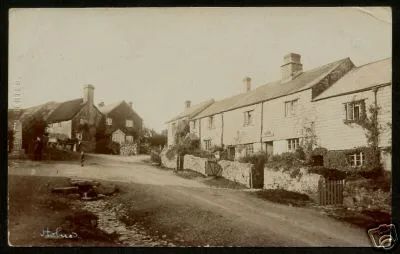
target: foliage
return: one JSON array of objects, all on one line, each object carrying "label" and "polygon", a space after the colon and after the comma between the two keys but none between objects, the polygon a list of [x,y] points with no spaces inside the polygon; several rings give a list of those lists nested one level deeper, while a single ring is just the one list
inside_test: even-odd
[{"label": "foliage", "polygon": [[265,164],[268,159],[267,153],[259,152],[240,158],[240,160],[238,161],[242,162],[249,163],[253,164],[257,172],[263,172]]},{"label": "foliage", "polygon": [[272,168],[278,170],[278,169],[289,170],[294,170],[304,165],[304,163],[300,158],[298,153],[293,153],[287,152],[279,155],[274,155],[269,158],[266,164],[267,167]]},{"label": "foliage", "polygon": [[335,180],[340,180],[345,179],[347,175],[345,171],[338,170],[336,169],[328,168],[321,166],[316,166],[314,167],[310,167],[309,169],[309,173],[319,174],[328,179]]},{"label": "foliage", "polygon": [[212,152],[205,150],[200,149],[196,149],[192,151],[191,150],[190,154],[197,157],[210,159],[215,158],[214,154]]},{"label": "foliage", "polygon": [[119,154],[120,152],[120,144],[116,142],[113,141],[111,142],[107,145],[107,147],[111,152],[113,154]]},{"label": "foliage", "polygon": [[50,147],[49,146],[46,150],[46,153],[44,158],[43,159],[49,160],[64,161],[73,160],[78,161],[80,158],[80,154],[77,152],[73,152],[69,150],[62,150]]},{"label": "foliage", "polygon": [[317,137],[315,133],[315,129],[314,122],[310,122],[309,124],[305,124],[303,127],[304,138],[301,141],[301,145],[300,147],[301,151],[298,151],[301,153],[301,157],[310,162],[312,158],[312,152],[317,145]]},{"label": "foliage", "polygon": [[175,133],[175,142],[176,144],[181,142],[190,132],[190,128],[189,121],[187,120],[182,120],[178,122]]},{"label": "foliage", "polygon": [[160,157],[161,150],[157,148],[153,148],[150,153],[150,157],[151,161],[152,161],[158,164],[159,166],[161,163],[161,155]]},{"label": "foliage", "polygon": [[13,129],[8,126],[7,136],[8,144],[8,150],[10,153],[13,149],[14,137],[14,133]]},{"label": "foliage", "polygon": [[28,123],[30,124],[23,124],[22,129],[22,144],[23,148],[27,151],[29,151],[32,149],[28,149],[33,145],[34,140],[38,137],[42,137],[44,134],[47,126],[46,122],[42,119],[38,118],[34,118]]}]

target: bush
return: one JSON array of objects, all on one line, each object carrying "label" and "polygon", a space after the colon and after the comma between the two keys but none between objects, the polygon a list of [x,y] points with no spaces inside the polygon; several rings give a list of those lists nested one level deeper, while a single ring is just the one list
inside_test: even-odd
[{"label": "bush", "polygon": [[158,149],[152,149],[150,153],[150,157],[151,161],[152,161],[160,165],[161,163],[161,158],[160,153],[162,152]]},{"label": "bush", "polygon": [[326,178],[328,179],[335,180],[340,180],[345,179],[347,175],[346,172],[335,169],[328,168],[321,166],[314,166],[316,167],[312,167],[309,169],[309,173],[313,173],[321,175]]},{"label": "bush", "polygon": [[114,142],[109,143],[107,146],[107,147],[112,154],[119,154],[120,152],[120,144],[116,142],[112,141]]},{"label": "bush", "polygon": [[267,154],[262,152],[258,152],[260,153],[256,153],[249,155],[248,155],[239,159],[240,162],[249,163],[253,164],[256,171],[259,172],[263,172],[265,164],[267,160]]},{"label": "bush", "polygon": [[210,159],[215,158],[214,154],[212,152],[200,149],[196,149],[194,150],[189,152],[189,154],[190,154],[197,157]]},{"label": "bush", "polygon": [[299,155],[295,153],[291,153],[287,152],[279,155],[274,155],[270,157],[266,164],[269,168],[277,169],[277,170],[281,168],[284,170],[294,170],[304,165],[303,161],[299,159]]}]

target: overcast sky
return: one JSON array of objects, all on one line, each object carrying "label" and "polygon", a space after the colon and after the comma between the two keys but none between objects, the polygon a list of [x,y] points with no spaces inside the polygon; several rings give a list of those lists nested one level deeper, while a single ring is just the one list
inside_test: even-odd
[{"label": "overcast sky", "polygon": [[[99,9],[14,9],[10,11],[9,46],[9,93],[17,80],[21,82],[23,89],[22,107],[28,107],[51,101],[63,101],[81,97],[83,84],[93,84],[95,88],[95,104],[103,101],[107,104],[121,100],[132,101],[135,110],[144,120],[145,125],[158,131],[166,128],[164,122],[183,110],[185,100],[191,100],[193,105],[209,98],[220,99],[244,91],[242,80],[245,76],[250,76],[254,87],[279,79],[283,57],[286,53],[293,52],[301,54],[304,71],[348,56],[357,66],[391,56],[392,37],[390,8],[374,8],[151,8]],[[10,97],[9,106],[13,105]]]}]

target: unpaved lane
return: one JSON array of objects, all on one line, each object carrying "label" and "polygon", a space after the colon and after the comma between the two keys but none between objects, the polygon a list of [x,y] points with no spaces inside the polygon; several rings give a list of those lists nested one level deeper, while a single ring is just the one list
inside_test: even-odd
[{"label": "unpaved lane", "polygon": [[[76,163],[60,163],[14,162],[9,169],[9,174],[86,177],[107,180],[136,183],[132,188],[139,187],[144,191],[151,202],[159,202],[159,207],[177,206],[192,207],[184,213],[193,213],[194,217],[185,219],[183,224],[196,230],[197,211],[206,211],[210,219],[202,222],[202,232],[207,229],[225,232],[231,236],[230,241],[216,242],[217,245],[221,243],[236,246],[244,246],[250,244],[257,246],[371,246],[365,231],[348,224],[340,222],[309,208],[299,208],[276,204],[259,199],[244,191],[210,188],[197,181],[180,178],[169,171],[159,169],[141,162],[141,158],[130,159],[122,162],[118,161],[118,157],[94,156],[88,160],[88,165],[82,168]],[[172,222],[167,218],[163,220],[167,227],[176,227],[176,225],[167,225]],[[142,196],[136,196],[137,204],[141,203]],[[242,234],[240,238],[235,237],[235,234]],[[157,209],[157,207],[150,207],[147,209]],[[181,214],[183,218],[187,214]]]}]

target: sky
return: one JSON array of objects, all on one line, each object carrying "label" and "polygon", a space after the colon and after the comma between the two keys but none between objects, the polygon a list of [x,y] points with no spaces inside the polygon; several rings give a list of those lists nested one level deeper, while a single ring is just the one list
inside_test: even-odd
[{"label": "sky", "polygon": [[354,8],[350,7],[306,8],[302,7],[280,8],[257,8],[96,8],[74,9],[11,9],[9,15],[9,107],[14,107],[12,96],[14,83],[20,82],[23,90],[21,104],[23,108],[53,101],[59,102],[82,97],[84,84],[91,84],[95,86],[94,96],[96,105],[100,102],[107,104],[122,100],[131,101],[135,110],[143,119],[145,126],[160,131],[166,128],[165,122],[182,111],[186,100],[192,101],[192,105],[211,98],[218,100],[244,91],[243,78],[247,76],[252,77],[252,88],[280,79],[284,55],[291,52],[300,54],[304,70],[311,69],[349,56],[356,66],[391,57],[392,41],[391,8],[379,7]]}]

